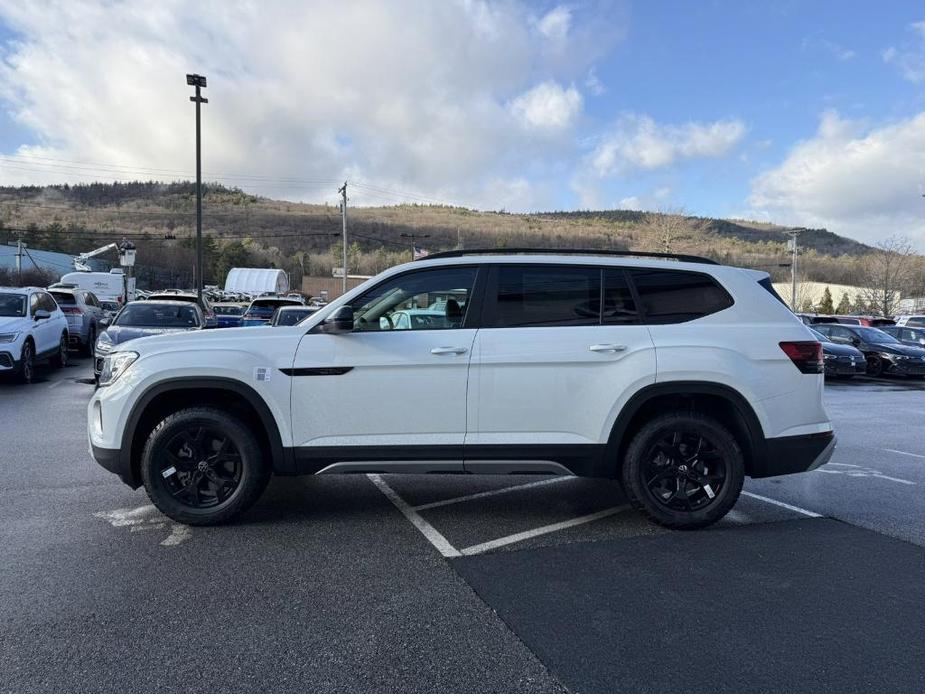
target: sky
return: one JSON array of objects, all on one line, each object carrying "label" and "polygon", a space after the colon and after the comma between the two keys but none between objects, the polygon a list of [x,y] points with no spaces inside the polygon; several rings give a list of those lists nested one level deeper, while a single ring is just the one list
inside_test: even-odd
[{"label": "sky", "polygon": [[684,210],[696,215],[750,219],[830,230],[871,244],[900,233],[925,252],[925,4],[910,1],[792,0],[749,2],[738,0],[577,0],[573,2],[503,0],[198,1],[121,2],[117,0],[0,0],[0,185],[145,179],[178,180],[194,177],[194,109],[184,74],[195,71],[208,77],[202,116],[204,177],[269,197],[336,204],[338,186],[346,180],[352,205],[442,202],[490,210],[537,211],[584,209]]}]

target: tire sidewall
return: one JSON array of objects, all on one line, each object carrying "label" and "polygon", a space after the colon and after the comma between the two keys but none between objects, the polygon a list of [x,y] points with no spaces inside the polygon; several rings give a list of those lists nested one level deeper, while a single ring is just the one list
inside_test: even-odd
[{"label": "tire sidewall", "polygon": [[20,377],[24,383],[30,383],[34,380],[35,372],[35,359],[34,348],[31,341],[26,341],[23,347],[23,351],[21,356]]},{"label": "tire sidewall", "polygon": [[[663,415],[642,427],[633,438],[625,457],[622,472],[623,484],[633,506],[643,511],[655,521],[668,527],[683,529],[704,527],[721,519],[735,504],[741,492],[745,474],[744,459],[741,448],[732,434],[723,426],[711,418],[701,415],[676,413]],[[654,442],[666,434],[679,429],[701,433],[713,443],[723,454],[726,467],[726,478],[720,491],[714,500],[704,508],[693,511],[678,511],[667,507],[657,500],[645,484],[645,454]]]},{"label": "tire sidewall", "polygon": [[[180,522],[193,525],[206,525],[224,522],[241,512],[255,500],[265,485],[263,456],[258,442],[248,427],[235,418],[222,412],[205,409],[195,409],[182,411],[169,416],[154,429],[146,442],[141,463],[141,474],[146,491],[157,508],[166,515]],[[231,439],[241,456],[241,477],[236,488],[230,497],[217,506],[203,509],[194,508],[179,501],[172,495],[161,473],[165,448],[177,433],[192,426],[201,426],[220,431]]]}]

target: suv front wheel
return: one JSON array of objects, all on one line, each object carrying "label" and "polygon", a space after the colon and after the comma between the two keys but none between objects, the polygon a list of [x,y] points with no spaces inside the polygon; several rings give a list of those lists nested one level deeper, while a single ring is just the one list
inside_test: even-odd
[{"label": "suv front wheel", "polygon": [[253,504],[265,489],[270,476],[270,470],[255,435],[248,426],[227,412],[215,408],[198,407],[179,411],[170,415],[154,428],[145,445],[141,465],[142,478],[148,495],[159,510],[176,521],[190,525],[212,525],[226,522],[241,513]]},{"label": "suv front wheel", "polygon": [[644,425],[633,438],[627,450],[622,469],[622,482],[631,504],[658,524],[674,529],[693,529],[707,526],[721,519],[734,505],[740,494],[744,478],[744,461],[741,448],[733,435],[718,421],[698,413],[675,412],[661,415]]}]

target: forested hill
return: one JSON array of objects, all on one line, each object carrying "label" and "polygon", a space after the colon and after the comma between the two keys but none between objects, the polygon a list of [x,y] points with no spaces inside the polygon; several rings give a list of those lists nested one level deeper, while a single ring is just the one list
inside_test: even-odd
[{"label": "forested hill", "polygon": [[[414,234],[426,249],[529,246],[606,248],[628,250],[666,250],[708,256],[723,262],[766,269],[779,278],[790,272],[778,266],[788,261],[786,228],[765,223],[619,210],[518,214],[474,210],[450,206],[405,204],[396,206],[348,208],[348,236],[351,273],[372,274],[409,257],[409,243],[401,234]],[[176,269],[178,283],[192,265],[190,237],[195,233],[195,184],[189,183],[132,182],[9,188],[0,188],[0,241],[14,240],[21,234],[30,246],[74,253],[88,250],[125,236],[138,244],[138,263]],[[227,267],[248,263],[280,267],[297,273],[329,275],[339,253],[341,221],[338,207],[268,199],[216,184],[207,184],[204,197],[204,233],[209,237],[206,280],[219,281]],[[803,273],[809,279],[846,284],[856,281],[870,247],[825,230],[805,230],[800,237]]]}]

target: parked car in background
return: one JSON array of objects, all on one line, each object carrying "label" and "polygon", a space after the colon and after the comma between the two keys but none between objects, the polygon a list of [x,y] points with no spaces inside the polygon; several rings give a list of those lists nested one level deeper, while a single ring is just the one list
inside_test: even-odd
[{"label": "parked car in background", "polygon": [[29,383],[33,380],[35,363],[46,358],[56,367],[65,367],[68,361],[68,322],[55,300],[46,290],[33,287],[19,288],[0,287],[0,374],[14,374],[23,382]]},{"label": "parked car in background", "polygon": [[77,288],[65,288],[59,285],[48,290],[55,300],[67,319],[70,346],[81,351],[88,356],[92,356],[95,342],[98,335],[104,328],[103,323],[105,316],[105,312],[99,300],[92,292]]},{"label": "parked car in background", "polygon": [[865,374],[867,369],[866,355],[852,345],[835,343],[822,333],[815,329],[811,329],[812,334],[821,342],[823,348],[825,377],[850,378],[856,375]]},{"label": "parked car in background", "polygon": [[215,303],[212,307],[216,317],[217,327],[220,328],[241,327],[244,312],[245,308],[239,304],[229,303]]},{"label": "parked car in background", "polygon": [[319,307],[306,306],[301,305],[297,306],[282,306],[276,309],[269,323],[270,326],[289,326],[294,325],[317,311]]},{"label": "parked car in background", "polygon": [[242,327],[248,327],[261,326],[269,323],[276,309],[285,306],[303,306],[304,304],[300,301],[283,297],[273,296],[267,296],[254,299],[243,314]]},{"label": "parked car in background", "polygon": [[925,348],[925,327],[911,327],[885,326],[880,329],[906,345]]},{"label": "parked car in background", "polygon": [[176,290],[167,290],[160,292],[153,292],[148,295],[147,300],[155,300],[180,301],[196,303],[200,308],[204,317],[204,328],[214,328],[218,327],[217,317],[211,303],[203,296],[201,300],[195,292],[187,292]]},{"label": "parked car in background", "polygon": [[906,326],[913,327],[925,327],[925,315],[901,315],[895,317],[895,324],[902,327]]},{"label": "parked car in background", "polygon": [[110,301],[100,300],[100,304],[104,312],[104,318],[111,320],[121,308],[121,305],[115,301]]},{"label": "parked car in background", "polygon": [[891,335],[878,328],[832,324],[821,324],[814,326],[817,331],[828,337],[835,343],[850,345],[863,352],[866,358],[868,375],[879,376],[885,374],[911,376],[925,376],[925,349],[905,345]]},{"label": "parked car in background", "polygon": [[204,317],[200,308],[195,302],[168,300],[149,300],[141,302],[131,302],[120,311],[110,325],[100,336],[95,344],[94,365],[95,378],[99,379],[105,357],[118,345],[137,338],[167,333],[200,330],[204,327]]}]

